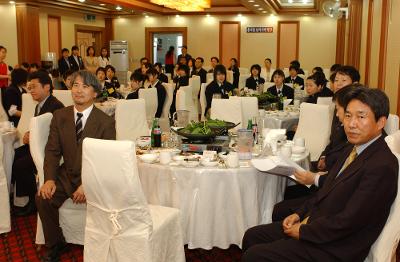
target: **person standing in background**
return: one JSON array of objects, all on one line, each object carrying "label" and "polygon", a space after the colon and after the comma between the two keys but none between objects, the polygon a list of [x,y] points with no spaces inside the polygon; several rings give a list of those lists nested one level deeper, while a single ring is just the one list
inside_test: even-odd
[{"label": "person standing in background", "polygon": [[3,106],[5,101],[4,101],[6,90],[7,86],[8,88],[8,83],[10,76],[10,72],[9,72],[7,64],[4,61],[6,57],[7,51],[7,50],[4,46],[0,46],[0,80],[1,100]]},{"label": "person standing in background", "polygon": [[188,62],[192,57],[191,55],[187,53],[187,46],[185,45],[183,45],[181,49],[182,51],[183,52],[179,55],[177,61],[178,59],[178,63],[181,59],[185,58],[187,64]]},{"label": "person standing in background", "polygon": [[165,56],[165,72],[171,74],[171,78],[173,75],[175,60],[175,55],[174,50],[175,50],[174,46],[170,46],[168,51],[167,52]]},{"label": "person standing in background", "polygon": [[86,51],[86,56],[83,60],[84,64],[84,66],[86,69],[94,74],[95,74],[98,67],[98,59],[99,58],[95,57],[95,50],[93,46],[89,46]]},{"label": "person standing in background", "polygon": [[78,46],[74,46],[71,48],[72,54],[69,58],[69,63],[70,61],[71,68],[73,71],[77,71],[85,69],[83,61],[81,56],[79,56],[79,50]]},{"label": "person standing in background", "polygon": [[98,66],[101,67],[105,68],[107,65],[111,65],[110,60],[108,54],[107,48],[103,47],[101,50],[101,53],[99,57],[98,58]]},{"label": "person standing in background", "polygon": [[66,72],[71,69],[72,66],[69,60],[69,51],[67,48],[63,48],[61,52],[62,53],[62,57],[58,60],[58,66],[59,72],[61,76],[64,76],[65,72]]},{"label": "person standing in background", "polygon": [[231,70],[233,73],[233,85],[235,89],[238,88],[239,79],[240,75],[240,72],[238,66],[238,62],[236,58],[232,58],[231,61],[231,68],[230,66],[228,70]]}]

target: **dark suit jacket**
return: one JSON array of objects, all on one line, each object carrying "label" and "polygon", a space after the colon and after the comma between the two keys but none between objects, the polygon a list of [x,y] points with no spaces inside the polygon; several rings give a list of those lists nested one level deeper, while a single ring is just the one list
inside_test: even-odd
[{"label": "dark suit jacket", "polygon": [[[300,227],[300,240],[316,245],[319,249],[336,257],[338,261],[363,261],[368,254],[370,248],[377,238],[386,222],[392,204],[397,194],[398,172],[398,161],[388,147],[383,135],[366,148],[340,175],[336,177],[353,147],[348,147],[328,174],[323,187],[296,212],[302,220],[309,215],[308,223]],[[320,261],[324,261],[321,257]]]},{"label": "dark suit jacket", "polygon": [[50,95],[45,102],[41,108],[39,114],[36,114],[36,109],[38,105],[36,106],[35,111],[35,116],[40,115],[47,113],[55,113],[53,112],[64,107],[63,103],[58,100],[57,98],[52,95]]},{"label": "dark suit jacket", "polygon": [[207,71],[205,69],[201,68],[201,69],[197,71],[198,70],[193,70],[192,72],[192,76],[195,75],[199,76],[200,78],[201,84],[204,83],[208,82],[207,81]]},{"label": "dark suit jacket", "polygon": [[162,73],[158,76],[158,78],[159,80],[164,83],[168,83],[168,79],[167,75],[166,75]]},{"label": "dark suit jacket", "polygon": [[14,116],[10,116],[8,112],[8,111],[12,105],[16,105],[17,106],[17,110],[21,111],[22,109],[22,94],[27,92],[24,90],[26,89],[22,89],[22,93],[19,88],[13,85],[10,85],[5,91],[4,107],[9,118],[9,121],[13,123],[16,128],[19,122],[20,118],[21,117]]},{"label": "dark suit jacket", "polygon": [[304,89],[304,79],[298,76],[296,76],[296,77],[293,81],[290,76],[286,78],[285,79],[285,83],[299,84],[297,85],[302,86],[303,86]]},{"label": "dark suit jacket", "polygon": [[255,78],[252,76],[250,76],[250,77],[246,79],[246,83],[245,86],[250,89],[256,90],[257,89],[257,85],[259,84],[263,84],[265,83],[265,79],[261,77],[260,76],[256,82]]},{"label": "dark suit jacket", "polygon": [[240,76],[240,72],[238,67],[234,67],[232,69],[232,67],[228,69],[233,71],[233,83],[232,83],[234,87],[234,88],[238,88],[239,80]]},{"label": "dark suit jacket", "polygon": [[71,66],[71,70],[76,71],[83,70],[84,68],[84,64],[82,59],[79,55],[78,57],[79,65],[76,61],[75,59],[72,55],[70,56],[69,57],[69,61]]},{"label": "dark suit jacket", "polygon": [[71,67],[71,65],[68,57],[67,62],[63,57],[58,60],[58,66],[59,72],[61,77],[63,77],[64,73],[70,69]]},{"label": "dark suit jacket", "polygon": [[139,97],[138,98],[138,93],[139,89],[135,91],[134,91],[129,94],[128,95],[126,98],[127,100],[134,99],[138,99]]},{"label": "dark suit jacket", "polygon": [[[88,118],[84,128],[81,141],[77,143],[76,139],[74,113],[74,106],[70,106],[65,108],[55,111],[51,122],[48,140],[45,150],[44,169],[44,177],[45,181],[58,179],[62,185],[65,192],[70,196],[81,184],[82,145],[83,139],[87,137],[102,139],[107,139],[114,140],[116,137],[115,123],[114,119],[110,117],[94,106]],[[62,156],[65,162],[60,166],[60,160]]]},{"label": "dark suit jacket", "polygon": [[312,103],[316,104],[319,97],[333,97],[333,93],[329,88],[325,87],[321,90],[321,91],[315,94],[308,97],[306,101],[308,103]]},{"label": "dark suit jacket", "polygon": [[[288,99],[294,99],[294,89],[286,85],[283,85],[282,91],[282,95]],[[276,96],[278,96],[277,90],[275,84],[274,86],[269,87],[267,91]]]}]

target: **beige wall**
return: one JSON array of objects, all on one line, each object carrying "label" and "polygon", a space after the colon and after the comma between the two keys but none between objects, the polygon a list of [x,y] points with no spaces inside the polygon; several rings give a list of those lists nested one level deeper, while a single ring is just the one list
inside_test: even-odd
[{"label": "beige wall", "polygon": [[104,17],[96,15],[96,21],[90,22],[84,20],[84,15],[79,13],[75,14],[71,12],[64,12],[56,10],[46,9],[41,9],[39,15],[40,37],[41,42],[40,43],[42,56],[48,52],[48,23],[47,19],[49,14],[53,16],[61,16],[61,38],[62,48],[65,47],[69,49],[75,44],[75,25],[80,25],[101,27],[105,27]]},{"label": "beige wall", "polygon": [[[336,33],[336,20],[323,16],[306,16],[302,17],[288,16],[271,16],[247,15],[240,18],[236,16],[181,16],[177,19],[175,16],[163,17],[141,17],[127,18],[123,17],[115,19],[114,27],[116,40],[127,40],[129,44],[131,61],[131,67],[138,67],[139,59],[145,55],[145,27],[188,27],[188,52],[193,56],[203,56],[206,61],[207,66],[211,57],[219,55],[219,21],[241,21],[241,66],[248,67],[255,63],[262,64],[265,58],[268,57],[272,58],[274,68],[276,64],[277,24],[279,20],[300,20],[300,34],[299,57],[303,68],[311,71],[314,66],[321,66],[328,69],[335,61]],[[274,26],[274,33],[246,33],[246,26]]]},{"label": "beige wall", "polygon": [[0,4],[0,13],[2,17],[2,21],[0,24],[0,30],[1,34],[0,41],[0,45],[7,47],[7,52],[6,63],[12,66],[18,64],[17,36],[16,17],[15,6],[10,4]]}]

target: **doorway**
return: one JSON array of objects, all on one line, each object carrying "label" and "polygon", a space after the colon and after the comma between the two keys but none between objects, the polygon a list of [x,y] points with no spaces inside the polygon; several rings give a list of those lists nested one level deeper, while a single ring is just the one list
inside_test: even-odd
[{"label": "doorway", "polygon": [[277,64],[278,68],[284,68],[289,67],[291,60],[298,60],[299,50],[299,21],[278,21],[277,48]]},{"label": "doorway", "polygon": [[175,46],[175,62],[177,57],[181,52],[181,46],[187,44],[187,27],[145,27],[145,53],[148,58],[154,63],[159,62],[165,65],[165,55],[168,50],[169,46]]},{"label": "doorway", "polygon": [[80,55],[82,58],[86,57],[86,53],[87,47],[92,46],[94,47],[95,51],[95,56],[99,56],[100,54],[101,48],[107,43],[104,43],[104,29],[103,27],[99,27],[85,26],[75,25],[75,42],[76,44],[79,48]]},{"label": "doorway", "polygon": [[234,21],[221,21],[219,29],[220,29],[219,34],[219,51],[220,61],[226,68],[230,67],[230,62],[231,58],[236,58],[238,61],[238,67],[240,64],[240,51],[241,23]]}]

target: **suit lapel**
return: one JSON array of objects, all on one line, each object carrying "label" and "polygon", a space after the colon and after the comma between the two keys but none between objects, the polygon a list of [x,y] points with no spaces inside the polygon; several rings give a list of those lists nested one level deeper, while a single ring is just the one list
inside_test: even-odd
[{"label": "suit lapel", "polygon": [[73,144],[76,144],[76,131],[74,113],[74,107],[70,105],[68,113],[66,115],[66,123],[65,121],[66,128],[63,130],[67,130],[66,131],[64,135],[69,137],[69,139],[64,140],[67,141],[73,141]]},{"label": "suit lapel", "polygon": [[98,128],[98,125],[96,125],[97,119],[97,110],[96,106],[93,106],[93,108],[86,122],[82,135],[82,142],[85,137],[92,136],[96,133],[96,129]]}]

